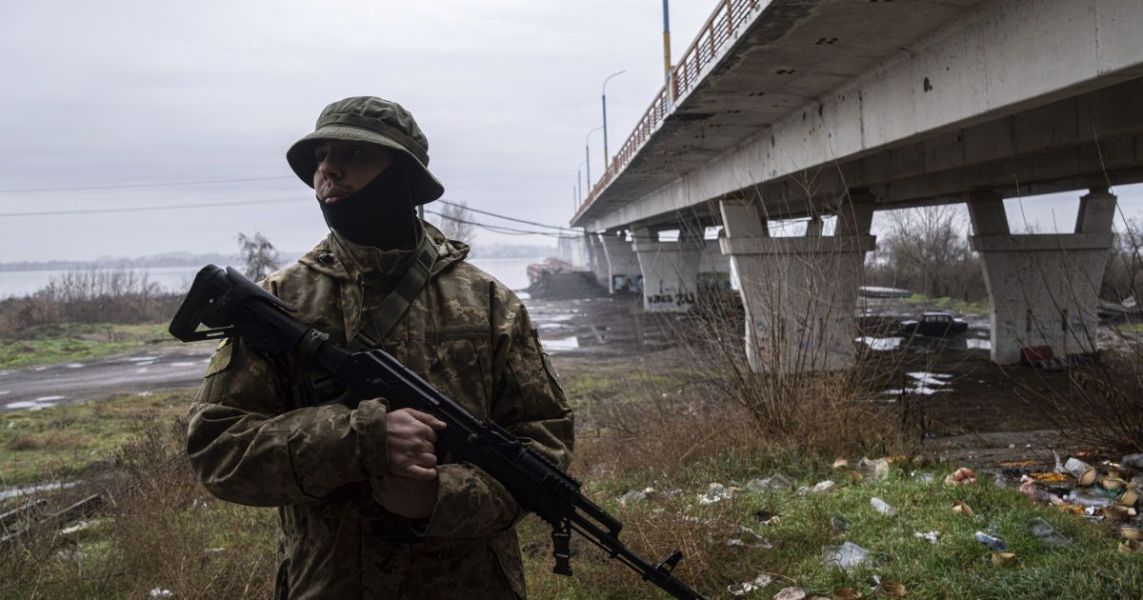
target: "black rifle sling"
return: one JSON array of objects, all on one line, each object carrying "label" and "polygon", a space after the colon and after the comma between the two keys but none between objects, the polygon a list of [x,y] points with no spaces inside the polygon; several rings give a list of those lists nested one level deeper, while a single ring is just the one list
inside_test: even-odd
[{"label": "black rifle sling", "polygon": [[408,310],[414,300],[430,279],[432,269],[440,255],[440,251],[426,232],[422,232],[421,240],[418,246],[415,258],[406,270],[404,276],[382,301],[377,310],[371,311],[371,324],[373,336],[366,336],[363,331],[358,332],[350,342],[350,347],[355,350],[379,347],[392,329]]}]

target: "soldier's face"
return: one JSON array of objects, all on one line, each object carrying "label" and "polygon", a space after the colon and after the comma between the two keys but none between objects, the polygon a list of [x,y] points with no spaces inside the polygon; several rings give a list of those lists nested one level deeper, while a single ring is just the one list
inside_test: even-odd
[{"label": "soldier's face", "polygon": [[317,166],[314,175],[314,189],[318,198],[326,204],[333,204],[342,200],[367,185],[392,165],[393,157],[389,150],[375,145],[344,141],[328,141],[320,144],[314,149]]}]

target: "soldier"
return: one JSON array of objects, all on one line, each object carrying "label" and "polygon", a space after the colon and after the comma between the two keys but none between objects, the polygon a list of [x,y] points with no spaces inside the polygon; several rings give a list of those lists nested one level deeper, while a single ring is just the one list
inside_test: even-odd
[{"label": "soldier", "polygon": [[[220,499],[248,505],[279,507],[281,529],[280,562],[275,589],[278,598],[509,598],[526,596],[515,523],[524,515],[512,496],[483,470],[454,460],[435,448],[436,433],[444,424],[430,415],[409,409],[389,411],[384,397],[362,401],[355,410],[325,402],[341,394],[335,383],[319,367],[296,355],[263,355],[238,340],[220,344],[190,410],[187,449],[192,466],[205,487]],[[267,277],[261,285],[297,309],[295,317],[349,347],[381,347],[476,415],[494,420],[561,466],[569,464],[573,438],[572,413],[521,301],[498,281],[465,261],[468,246],[449,239],[415,216],[415,207],[441,197],[444,188],[428,170],[427,140],[409,113],[398,104],[375,97],[355,97],[332,103],[321,113],[315,130],[288,149],[287,160],[300,179],[312,187],[331,234],[297,262]]]}]

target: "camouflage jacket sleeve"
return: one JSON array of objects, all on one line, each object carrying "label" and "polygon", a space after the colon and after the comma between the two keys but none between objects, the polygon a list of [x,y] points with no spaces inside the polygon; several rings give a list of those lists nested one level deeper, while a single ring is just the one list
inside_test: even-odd
[{"label": "camouflage jacket sleeve", "polygon": [[[505,299],[502,317],[508,326],[496,342],[492,364],[495,387],[491,416],[499,424],[517,436],[528,446],[545,455],[564,469],[570,463],[574,437],[573,418],[555,373],[541,347],[524,306],[513,295]],[[521,509],[503,486],[484,471],[471,465],[462,463],[438,465],[439,488],[437,502],[424,532],[426,536],[455,537],[476,537],[489,535],[510,528],[523,516]]]},{"label": "camouflage jacket sleeve", "polygon": [[335,405],[291,409],[286,399],[290,397],[283,368],[237,341],[222,344],[212,360],[189,414],[187,450],[193,468],[208,491],[223,500],[255,506],[280,506],[317,500],[346,483],[364,481],[387,472],[385,422],[385,406],[375,399],[363,402],[354,410]]}]

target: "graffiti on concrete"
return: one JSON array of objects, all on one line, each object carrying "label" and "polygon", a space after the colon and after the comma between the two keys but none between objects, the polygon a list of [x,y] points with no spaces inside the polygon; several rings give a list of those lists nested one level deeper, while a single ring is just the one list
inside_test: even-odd
[{"label": "graffiti on concrete", "polygon": [[694,292],[689,292],[684,291],[672,293],[669,292],[649,295],[646,300],[649,306],[662,305],[670,305],[678,307],[691,306],[696,304],[696,296]]},{"label": "graffiti on concrete", "polygon": [[633,280],[630,276],[622,274],[617,274],[612,276],[612,293],[640,293],[643,288],[643,279],[642,275],[638,275]]}]

